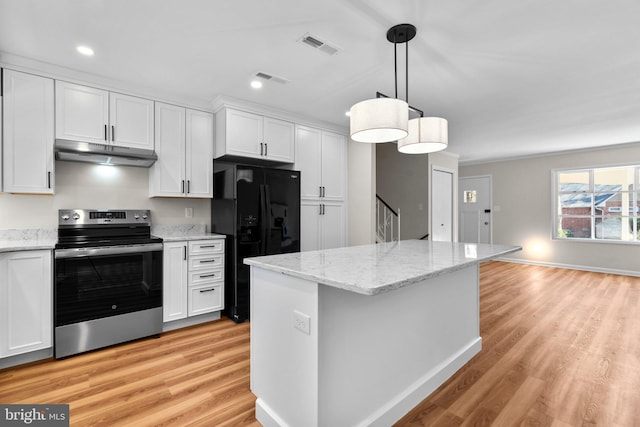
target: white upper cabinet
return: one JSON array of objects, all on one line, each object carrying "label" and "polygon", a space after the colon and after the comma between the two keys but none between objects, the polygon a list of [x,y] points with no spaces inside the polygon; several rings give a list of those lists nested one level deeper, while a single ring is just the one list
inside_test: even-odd
[{"label": "white upper cabinet", "polygon": [[224,108],[216,114],[216,148],[215,157],[232,156],[258,159],[284,163],[294,163],[294,123],[230,108]]},{"label": "white upper cabinet", "polygon": [[193,110],[168,104],[156,103],[156,119],[155,130],[156,138],[155,149],[159,159],[150,169],[150,197],[180,197],[209,198],[213,197],[212,182],[213,136],[213,117],[211,113]]},{"label": "white upper cabinet", "polygon": [[213,114],[211,113],[188,109],[186,109],[186,157],[187,197],[213,198]]},{"label": "white upper cabinet", "polygon": [[336,133],[305,126],[296,126],[296,160],[294,168],[301,171],[301,197],[309,199],[321,199],[333,201],[344,201],[346,191],[346,161],[347,145],[345,136]]},{"label": "white upper cabinet", "polygon": [[103,144],[113,144],[133,148],[154,149],[154,103],[150,100],[106,91],[94,88],[62,81],[56,81],[55,85],[56,91],[56,122],[55,133],[56,139],[62,139]]},{"label": "white upper cabinet", "polygon": [[4,152],[3,159],[3,175],[4,191],[18,193],[53,194],[54,182],[54,157],[53,153],[54,133],[54,84],[52,79],[4,69],[3,74],[3,87],[4,95],[2,99],[3,137]]},{"label": "white upper cabinet", "polygon": [[110,118],[110,137],[113,144],[126,147],[146,149],[154,149],[154,102],[146,99],[115,93],[110,93],[109,98],[110,106],[109,110]]}]

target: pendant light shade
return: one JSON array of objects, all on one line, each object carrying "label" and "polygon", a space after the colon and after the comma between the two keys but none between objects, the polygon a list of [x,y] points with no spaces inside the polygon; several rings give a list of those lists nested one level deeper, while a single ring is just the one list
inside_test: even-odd
[{"label": "pendant light shade", "polygon": [[381,143],[395,141],[408,136],[408,105],[405,101],[393,98],[376,98],[359,102],[353,105],[350,110],[350,125],[351,139],[358,142],[371,143]]},{"label": "pendant light shade", "polygon": [[398,140],[398,151],[407,154],[418,154],[436,152],[447,148],[448,142],[448,124],[447,120],[439,117],[421,117],[409,120],[408,137]]}]

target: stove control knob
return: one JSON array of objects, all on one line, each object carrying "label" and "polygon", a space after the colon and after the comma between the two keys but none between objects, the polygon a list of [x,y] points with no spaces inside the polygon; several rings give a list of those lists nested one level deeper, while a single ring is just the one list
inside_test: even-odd
[{"label": "stove control knob", "polygon": [[145,220],[149,217],[145,214],[143,214],[142,218]]},{"label": "stove control knob", "polygon": [[140,215],[139,214],[135,214],[134,217],[136,220],[140,219]]},{"label": "stove control knob", "polygon": [[69,220],[70,216],[69,218],[69,215],[65,215],[67,214],[61,216],[62,220],[66,221]]},{"label": "stove control knob", "polygon": [[80,217],[80,216],[77,212],[75,213],[74,213],[72,217],[74,220],[78,220]]}]

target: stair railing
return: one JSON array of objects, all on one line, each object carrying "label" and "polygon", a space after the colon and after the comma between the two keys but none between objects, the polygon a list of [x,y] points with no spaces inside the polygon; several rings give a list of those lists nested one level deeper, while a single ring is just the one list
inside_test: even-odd
[{"label": "stair railing", "polygon": [[400,227],[401,223],[400,216],[400,209],[396,211],[387,204],[380,196],[376,195],[376,220],[377,224],[376,229],[376,242],[379,243],[383,242],[400,241]]}]

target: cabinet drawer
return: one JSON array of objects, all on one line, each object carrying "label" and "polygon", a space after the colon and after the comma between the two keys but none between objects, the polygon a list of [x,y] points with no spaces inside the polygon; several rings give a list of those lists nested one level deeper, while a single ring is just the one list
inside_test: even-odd
[{"label": "cabinet drawer", "polygon": [[218,239],[214,240],[209,240],[189,241],[189,252],[191,255],[195,255],[207,253],[222,253],[224,250],[224,239]]},{"label": "cabinet drawer", "polygon": [[191,316],[210,312],[220,310],[223,308],[222,303],[223,300],[222,295],[222,285],[203,285],[205,286],[191,287],[189,289],[188,302],[188,315]]},{"label": "cabinet drawer", "polygon": [[193,255],[189,257],[189,271],[197,270],[210,269],[214,269],[221,268],[224,264],[224,257],[222,254],[218,254],[210,255],[203,254],[201,255]]},{"label": "cabinet drawer", "polygon": [[188,285],[191,286],[210,284],[215,285],[215,282],[219,282],[223,281],[224,277],[224,273],[223,269],[217,269],[213,270],[202,270],[189,273],[189,278]]}]

